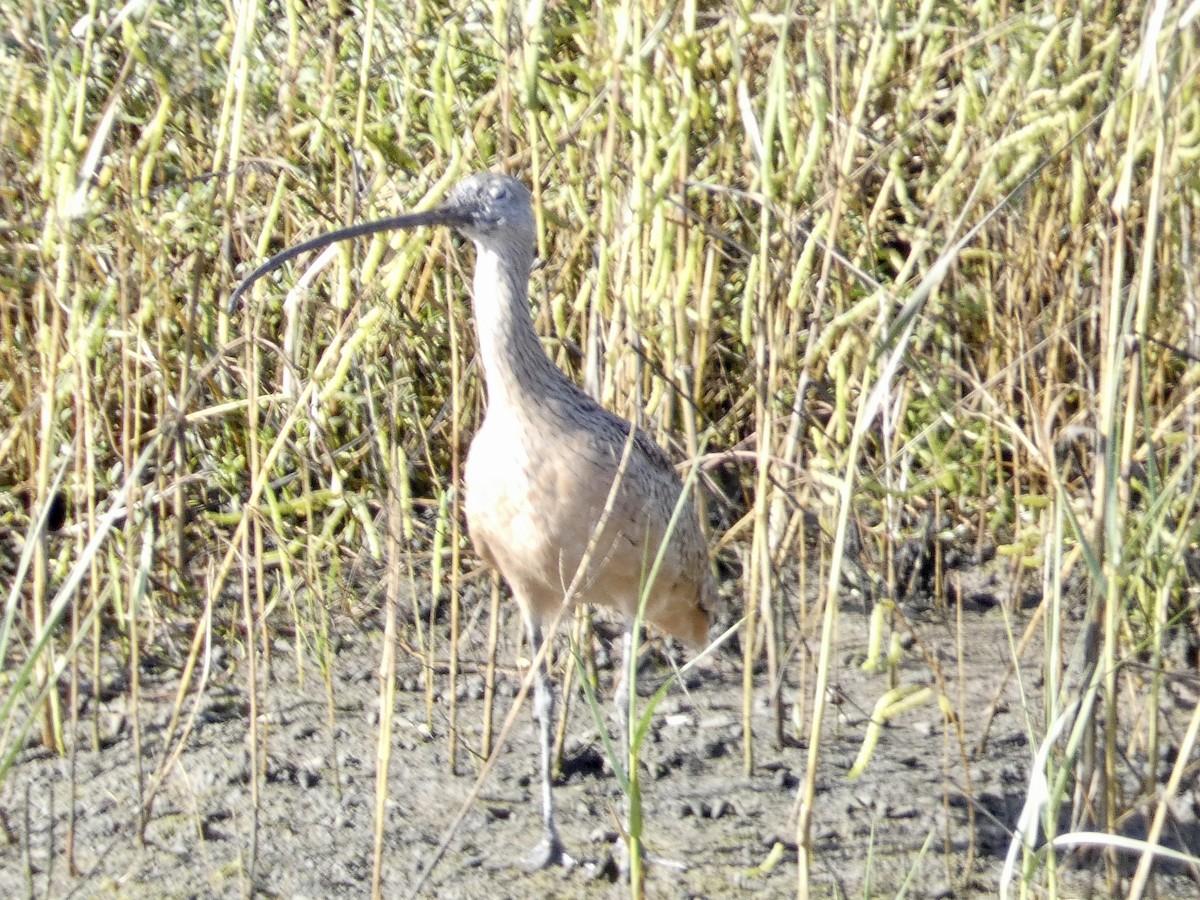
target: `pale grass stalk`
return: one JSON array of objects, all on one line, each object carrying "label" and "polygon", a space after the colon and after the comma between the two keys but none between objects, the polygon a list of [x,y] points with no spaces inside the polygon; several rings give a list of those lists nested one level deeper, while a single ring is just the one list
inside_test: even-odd
[{"label": "pale grass stalk", "polygon": [[568,732],[576,676],[582,682],[586,682],[585,691],[590,687],[594,689],[599,680],[595,676],[595,658],[590,616],[590,610],[577,606],[568,637],[569,646],[574,650],[569,663],[564,668],[559,695],[562,703],[556,704],[558,720],[555,727],[551,757],[551,770],[555,779],[562,776],[562,763]]},{"label": "pale grass stalk", "polygon": [[450,537],[450,561],[448,591],[450,606],[448,697],[448,739],[449,743],[448,764],[451,774],[458,775],[458,689],[460,626],[460,604],[459,577],[461,570],[460,556],[462,545],[459,523],[462,519],[460,504],[461,492],[456,488],[461,482],[462,368],[457,319],[453,305],[453,294],[448,285],[446,290],[447,318],[449,333],[451,392],[450,401],[451,438],[450,443],[451,466],[450,471],[451,494]]},{"label": "pale grass stalk", "polygon": [[482,729],[480,756],[486,759],[492,754],[493,719],[495,699],[497,654],[500,622],[500,579],[498,573],[493,572],[491,578],[485,667]]},{"label": "pale grass stalk", "polygon": [[[1191,759],[1200,733],[1200,703],[1194,707],[1166,784],[1160,794],[1150,825],[1145,843],[1140,847],[1141,855],[1128,891],[1129,900],[1139,900],[1145,891],[1155,857],[1162,854],[1180,860],[1193,867],[1200,862],[1194,855],[1178,854],[1160,846],[1159,842],[1169,814],[1171,800],[1177,796],[1187,769],[1187,761]],[[1065,835],[1054,843],[1059,846],[1059,840],[1071,837]]]},{"label": "pale grass stalk", "polygon": [[139,619],[142,605],[148,598],[147,586],[154,558],[155,532],[152,518],[146,517],[142,532],[142,545],[135,577],[129,595],[129,665],[132,731],[137,774],[137,794],[139,806],[138,829],[138,840],[144,844],[145,832],[148,822],[148,810],[146,802],[146,776],[142,750],[142,732],[140,711],[138,702],[140,698],[140,649]]},{"label": "pale grass stalk", "polygon": [[[232,211],[235,203],[238,178],[237,169],[241,156],[243,131],[245,126],[247,95],[249,91],[249,71],[252,64],[249,47],[253,38],[259,9],[258,0],[243,0],[235,21],[235,32],[229,68],[232,89],[227,91],[220,121],[220,132],[223,136],[228,127],[228,173],[224,202],[227,213]],[[219,136],[213,166],[213,172],[220,172],[223,146]],[[230,95],[233,101],[231,110],[229,104]]]},{"label": "pale grass stalk", "polygon": [[452,492],[457,488],[453,484],[442,489],[439,502],[432,546],[430,577],[430,602],[426,626],[426,656],[424,660],[424,679],[426,724],[431,730],[434,725],[434,708],[436,693],[435,679],[437,658],[437,643],[435,639],[436,608],[443,571],[443,558],[446,554],[445,548],[446,536],[450,528],[449,513]]},{"label": "pale grass stalk", "polygon": [[[1062,647],[1062,626],[1065,613],[1063,582],[1066,514],[1064,504],[1069,502],[1063,491],[1053,494],[1054,502],[1049,512],[1044,545],[1043,579],[1046,613],[1044,617],[1044,652],[1046,680],[1042,693],[1045,701],[1045,711],[1042,732],[1050,733],[1054,724],[1067,712],[1062,674],[1065,670]],[[1058,814],[1065,796],[1057,790],[1050,793],[1042,819],[1042,827],[1047,835],[1052,835],[1057,831]],[[1053,895],[1057,887],[1056,855],[1051,842],[1046,861],[1047,885]],[[1057,788],[1060,783],[1058,772],[1064,770],[1051,755],[1046,760],[1048,781]],[[1027,878],[1031,875],[1035,861],[1031,848],[1024,848],[1023,872]],[[1050,459],[1053,465],[1054,456],[1051,452]],[[1058,476],[1055,470],[1054,475],[1057,483]]]},{"label": "pale grass stalk", "polygon": [[401,575],[402,529],[401,492],[397,476],[403,471],[398,459],[404,455],[400,450],[389,462],[387,517],[388,529],[387,582],[384,615],[384,643],[380,665],[379,720],[376,756],[373,863],[371,886],[372,900],[381,899],[384,858],[384,836],[386,828],[388,789],[395,703],[397,619]]},{"label": "pale grass stalk", "polygon": [[[40,401],[40,417],[36,496],[39,506],[47,507],[55,500],[48,490],[51,461],[58,450],[57,436],[53,425],[58,405],[56,379],[52,377],[46,382]],[[34,634],[46,634],[47,626],[52,617],[47,608],[47,565],[44,534],[37,534],[32,569],[32,592],[29,613]],[[43,746],[62,752],[61,717],[57,691],[46,691],[45,704],[41,711]],[[49,348],[43,361],[46,371],[56,374],[59,364],[58,350],[62,327],[59,302],[52,302]],[[45,658],[39,653],[33,656],[37,664],[36,677],[43,687],[48,687],[54,679],[48,657],[55,655],[52,646]],[[64,241],[60,246],[58,261],[58,284],[64,287],[69,265],[70,242]]]},{"label": "pale grass stalk", "polygon": [[359,75],[352,142],[356,150],[362,150],[366,114],[368,85],[372,72],[373,47],[375,39],[376,0],[367,0],[362,20],[361,40],[362,50],[358,60],[358,71]]},{"label": "pale grass stalk", "polygon": [[[958,698],[958,708],[962,714],[969,708],[966,695],[967,687],[966,657],[967,650],[963,614],[963,595],[959,582],[954,611],[955,623],[957,675],[959,691]],[[967,805],[967,848],[966,859],[958,871],[964,882],[968,881],[973,873],[976,856],[976,813],[973,794],[970,783],[970,768],[966,766],[967,792],[969,801]],[[951,829],[947,827],[944,834],[944,847],[948,857],[952,855],[954,847],[951,834]],[[943,789],[943,808],[948,815],[951,797],[951,789],[948,783]],[[948,747],[944,759],[945,771],[950,772]]]},{"label": "pale grass stalk", "polygon": [[[256,638],[251,596],[251,566],[261,561],[261,544],[256,540],[251,554],[251,540],[259,533],[256,525],[240,528],[240,586],[242,622],[244,630],[248,708],[247,723],[247,742],[249,746],[250,822],[249,846],[244,864],[246,871],[246,884],[255,884],[258,856],[260,793],[260,779],[265,777],[266,758],[265,729],[261,734],[259,715]],[[260,471],[256,442],[251,438],[251,461],[254,469]],[[242,521],[243,525],[250,520],[251,513],[248,509]],[[143,816],[148,817],[148,804],[143,805]],[[247,353],[254,353],[248,344]]]}]

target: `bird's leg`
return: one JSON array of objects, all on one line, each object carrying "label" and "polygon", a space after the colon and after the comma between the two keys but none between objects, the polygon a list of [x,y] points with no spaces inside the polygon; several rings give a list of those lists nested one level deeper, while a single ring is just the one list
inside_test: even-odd
[{"label": "bird's leg", "polygon": [[[548,675],[549,660],[548,656],[543,664],[534,666],[533,690],[534,694],[534,711],[538,721],[541,756],[541,776],[543,823],[543,837],[525,860],[526,869],[536,870],[556,865],[570,865],[573,861],[565,852],[554,823],[552,785],[552,738],[554,699]],[[525,618],[530,641],[530,651],[535,661],[542,642],[541,629],[527,612]]]},{"label": "bird's leg", "polygon": [[616,715],[618,734],[618,748],[621,766],[627,770],[630,762],[631,737],[629,725],[630,697],[630,690],[636,679],[632,669],[636,662],[633,658],[632,648],[633,642],[632,623],[627,621],[622,636],[622,648],[620,668],[613,699]]}]

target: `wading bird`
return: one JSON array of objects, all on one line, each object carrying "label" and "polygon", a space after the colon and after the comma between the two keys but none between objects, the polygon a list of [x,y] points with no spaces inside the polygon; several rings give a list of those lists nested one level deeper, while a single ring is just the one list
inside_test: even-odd
[{"label": "wading bird", "polygon": [[[486,416],[471,444],[464,472],[465,508],[470,536],[479,555],[502,575],[517,600],[534,652],[541,646],[541,625],[555,617],[565,602],[586,602],[615,609],[629,622],[636,616],[647,572],[665,540],[661,563],[646,599],[645,619],[695,648],[703,646],[717,595],[696,510],[691,498],[681,498],[682,484],[664,451],[641,430],[607,410],[569,380],[544,353],[530,319],[528,291],[536,234],[530,191],[517,180],[500,174],[476,173],[458,184],[438,208],[349,227],[297,245],[261,265],[233,292],[230,308],[253,281],[295,256],[340,240],[394,229],[436,225],[450,226],[475,242],[477,257],[473,281],[475,323],[487,394]],[[544,666],[534,672],[534,707],[539,726],[544,834],[526,863],[533,869],[568,861],[554,822],[551,782],[551,735],[554,700]],[[617,699],[618,709],[626,708],[630,660],[626,659]],[[629,657],[629,631],[623,645]]]}]

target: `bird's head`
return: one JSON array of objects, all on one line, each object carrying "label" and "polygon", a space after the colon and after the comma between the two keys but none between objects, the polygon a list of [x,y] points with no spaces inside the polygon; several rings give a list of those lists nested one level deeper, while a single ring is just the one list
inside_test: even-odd
[{"label": "bird's head", "polygon": [[278,253],[247,276],[229,297],[229,312],[234,311],[242,294],[259,278],[301,254],[323,248],[338,241],[394,230],[440,225],[452,227],[471,239],[480,248],[502,253],[506,250],[528,254],[531,260],[536,237],[536,229],[530,192],[520,181],[505,175],[479,171],[458,183],[440,205],[422,212],[408,213],[348,227],[313,238]]},{"label": "bird's head", "polygon": [[536,239],[535,223],[530,192],[521,182],[507,175],[479,171],[457,184],[439,209],[446,215],[446,222],[479,245],[498,248],[502,245],[519,244],[526,248],[532,247]]}]

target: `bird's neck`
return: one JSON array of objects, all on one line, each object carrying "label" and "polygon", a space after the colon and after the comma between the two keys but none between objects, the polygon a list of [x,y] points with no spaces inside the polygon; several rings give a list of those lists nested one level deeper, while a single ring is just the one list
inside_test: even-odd
[{"label": "bird's neck", "polygon": [[474,280],[474,305],[479,351],[484,370],[490,408],[533,409],[537,406],[530,400],[549,399],[554,386],[565,378],[546,356],[531,322],[528,300],[528,281],[533,259],[532,251],[498,252],[492,248],[477,245],[477,259]]}]

